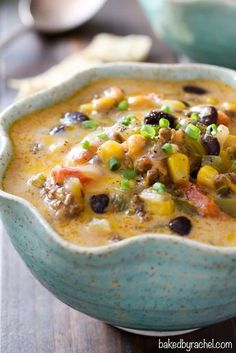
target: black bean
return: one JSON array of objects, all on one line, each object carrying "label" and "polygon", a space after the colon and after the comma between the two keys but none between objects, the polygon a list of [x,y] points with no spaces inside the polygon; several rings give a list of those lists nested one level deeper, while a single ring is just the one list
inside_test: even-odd
[{"label": "black bean", "polygon": [[170,230],[171,230],[176,233],[180,235],[187,235],[190,233],[192,226],[191,222],[187,217],[181,216],[174,219],[169,222],[169,226]]},{"label": "black bean", "polygon": [[202,135],[201,140],[202,138],[202,142],[206,149],[208,155],[219,155],[220,151],[220,144],[217,138],[210,135],[204,134],[206,135]]},{"label": "black bean", "polygon": [[81,112],[77,111],[73,112],[68,112],[64,114],[60,120],[61,123],[67,126],[76,125],[77,125],[83,122],[84,121],[90,120],[88,116],[85,114]]},{"label": "black bean", "polygon": [[191,166],[191,172],[190,174],[192,179],[196,179],[199,171],[201,167],[201,159],[198,159],[194,161]]},{"label": "black bean", "polygon": [[59,125],[57,126],[56,126],[50,129],[49,134],[52,135],[66,131],[65,130],[65,126],[63,125]]},{"label": "black bean", "polygon": [[199,106],[192,108],[192,112],[194,112],[198,113],[199,117],[199,122],[207,126],[217,122],[218,113],[215,107],[210,105],[206,106]]},{"label": "black bean", "polygon": [[171,114],[161,111],[149,111],[151,112],[147,113],[143,119],[143,123],[145,124],[152,125],[158,125],[161,118],[164,118],[168,120],[170,124],[170,127],[174,127],[175,125],[175,117]]},{"label": "black bean", "polygon": [[106,209],[109,203],[109,199],[108,195],[104,194],[99,194],[97,195],[93,195],[90,199],[90,206],[92,210],[96,213],[100,214],[105,213],[105,209]]},{"label": "black bean", "polygon": [[182,87],[183,91],[187,93],[199,95],[203,95],[209,92],[205,89],[197,86],[188,85],[186,85]]}]

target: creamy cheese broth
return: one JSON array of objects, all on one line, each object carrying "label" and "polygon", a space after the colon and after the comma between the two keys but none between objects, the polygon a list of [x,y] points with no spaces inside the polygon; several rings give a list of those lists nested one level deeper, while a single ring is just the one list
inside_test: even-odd
[{"label": "creamy cheese broth", "polygon": [[[44,199],[41,192],[42,184],[38,187],[29,182],[32,176],[42,174],[48,179],[54,167],[68,165],[68,156],[73,147],[88,137],[104,133],[103,128],[112,126],[127,115],[133,115],[139,123],[150,111],[163,109],[180,120],[182,116],[187,117],[184,112],[195,106],[212,105],[217,109],[225,112],[228,102],[236,102],[236,90],[219,82],[204,80],[172,82],[165,82],[112,78],[95,81],[72,97],[63,102],[33,113],[17,121],[10,129],[10,136],[14,149],[14,153],[3,182],[3,189],[10,193],[21,197],[32,203],[59,234],[68,241],[85,246],[99,246],[147,232],[156,233],[176,234],[169,226],[169,222],[179,216],[186,216],[191,223],[191,228],[186,237],[202,242],[222,246],[236,246],[236,222],[234,217],[210,217],[197,213],[185,212],[184,208],[175,206],[169,215],[167,211],[162,215],[149,212],[147,207],[145,216],[139,214],[136,207],[136,212],[130,212],[129,209],[119,212],[111,207],[111,200],[107,211],[97,214],[91,207],[91,196],[100,194],[110,195],[120,191],[122,181],[121,172],[111,170],[100,162],[97,163],[103,174],[94,181],[83,187],[83,196],[86,200],[81,211],[76,215],[70,216],[57,214]],[[146,96],[151,97],[152,103],[143,102],[135,104],[130,103],[126,110],[120,110],[115,107],[92,111],[88,104],[94,99],[98,99],[109,87],[118,87],[124,91],[125,97],[123,101],[130,101],[127,97]],[[82,111],[98,124],[96,128],[86,128],[80,124],[68,127],[65,131],[53,134],[49,133],[53,127],[61,125],[60,120],[67,112]],[[120,192],[130,199],[133,197],[133,185],[134,181],[125,179],[129,187]],[[228,127],[230,134],[236,133],[236,124],[234,120],[234,113],[230,112]],[[200,87],[207,92],[203,94],[198,94],[182,90],[186,86]],[[144,186],[141,180],[141,199],[143,196],[145,210],[147,199],[142,195],[143,189],[149,190],[153,187],[152,183]],[[206,185],[201,185],[202,189],[207,194],[212,195],[213,191],[206,189]],[[169,180],[166,185],[169,195],[173,183]],[[146,153],[149,147],[145,147],[143,151],[139,153],[139,158]],[[172,100],[180,102],[179,107],[175,108]],[[138,179],[146,178],[138,173]],[[173,144],[171,149],[179,147]],[[95,165],[97,160],[95,155]],[[159,183],[156,188],[160,187]]]}]

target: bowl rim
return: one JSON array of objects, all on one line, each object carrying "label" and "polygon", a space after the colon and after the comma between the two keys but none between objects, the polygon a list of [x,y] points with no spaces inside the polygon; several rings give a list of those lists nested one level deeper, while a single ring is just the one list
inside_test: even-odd
[{"label": "bowl rim", "polygon": [[201,3],[205,5],[216,5],[217,2],[219,5],[226,6],[224,5],[231,7],[229,6],[236,7],[236,3],[234,1],[230,0],[194,0],[166,0],[170,3],[173,3],[179,5],[190,5],[194,4]]},{"label": "bowl rim", "polygon": [[[2,190],[2,183],[5,173],[10,161],[9,159],[3,168],[0,177],[0,198],[11,201],[19,205],[23,205],[39,222],[45,231],[45,236],[50,238],[54,242],[61,248],[77,254],[86,255],[103,255],[116,252],[131,245],[142,243],[148,240],[155,241],[156,243],[165,242],[178,246],[183,245],[188,248],[206,253],[216,254],[224,256],[229,255],[236,255],[236,246],[225,247],[208,244],[177,235],[152,233],[141,233],[129,238],[123,239],[122,241],[96,247],[88,247],[73,243],[64,239],[60,234],[56,232],[46,219],[42,216],[35,206],[25,199]],[[170,70],[177,72],[185,71],[185,69],[209,71],[224,75],[232,75],[236,87],[236,71],[226,68],[204,64],[167,64],[135,63],[131,62],[127,63],[122,62],[118,63],[113,63],[103,64],[80,72],[58,85],[27,97],[12,104],[3,111],[0,115],[0,160],[5,158],[3,157],[8,154],[8,150],[12,147],[12,143],[8,134],[8,127],[3,126],[7,123],[8,116],[16,109],[18,110],[17,118],[9,126],[27,114],[18,113],[24,105],[30,103],[31,107],[37,102],[53,94],[58,90],[63,90],[64,85],[79,79],[81,75],[91,75],[89,82],[93,82],[93,73],[97,71],[103,72],[107,69],[130,67],[137,69],[146,70],[158,69],[163,71]],[[40,108],[43,109],[57,103],[49,103]],[[175,81],[186,79],[180,77]],[[108,76],[98,77],[98,80]],[[224,82],[223,78],[219,78],[220,81]],[[83,90],[84,84],[79,88]],[[33,109],[33,111],[37,111],[38,109]],[[77,88],[74,92],[78,91]]]}]

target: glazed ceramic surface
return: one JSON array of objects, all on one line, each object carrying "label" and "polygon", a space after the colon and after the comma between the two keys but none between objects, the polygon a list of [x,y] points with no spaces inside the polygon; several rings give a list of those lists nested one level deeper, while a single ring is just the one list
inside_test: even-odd
[{"label": "glazed ceramic surface", "polygon": [[152,26],[155,33],[166,41],[179,52],[185,54],[196,61],[235,68],[236,68],[236,47],[234,44],[236,40],[236,2],[231,0],[139,0],[148,20]]},{"label": "glazed ceramic surface", "polygon": [[[66,242],[51,228],[34,207],[24,200],[0,190],[0,213],[4,224],[14,246],[36,278],[63,302],[87,314],[117,326],[121,326],[131,329],[168,331],[193,329],[214,323],[236,315],[236,248],[221,248],[199,243],[177,236],[148,234],[135,237],[99,248],[85,248]],[[14,121],[27,114],[67,98],[92,80],[98,78],[116,76],[155,80],[202,79],[219,79],[236,87],[236,73],[230,70],[203,65],[169,65],[135,64],[124,64],[106,65],[83,72],[57,87],[33,96],[10,107],[1,115],[0,132],[0,178],[2,178],[12,153],[12,147],[7,135],[8,128]]]}]

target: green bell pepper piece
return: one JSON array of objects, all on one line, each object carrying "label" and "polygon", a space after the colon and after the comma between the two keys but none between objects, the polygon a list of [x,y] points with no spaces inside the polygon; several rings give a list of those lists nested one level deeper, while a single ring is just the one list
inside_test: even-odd
[{"label": "green bell pepper piece", "polygon": [[225,198],[215,197],[215,202],[218,204],[222,211],[224,211],[224,212],[232,217],[236,218],[236,198]]}]

